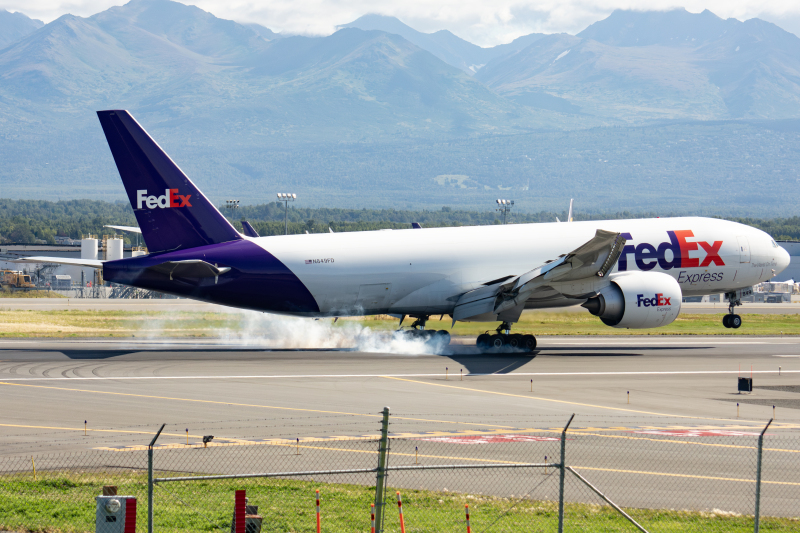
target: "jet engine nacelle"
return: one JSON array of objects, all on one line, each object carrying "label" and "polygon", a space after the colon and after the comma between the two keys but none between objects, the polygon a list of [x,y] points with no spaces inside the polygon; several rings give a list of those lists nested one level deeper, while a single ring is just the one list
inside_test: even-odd
[{"label": "jet engine nacelle", "polygon": [[599,317],[606,325],[618,328],[639,329],[660,327],[672,323],[677,317],[681,309],[682,292],[678,282],[672,277],[664,273],[648,272],[626,272],[609,275],[610,284],[595,297],[589,299],[583,305],[594,315]]}]

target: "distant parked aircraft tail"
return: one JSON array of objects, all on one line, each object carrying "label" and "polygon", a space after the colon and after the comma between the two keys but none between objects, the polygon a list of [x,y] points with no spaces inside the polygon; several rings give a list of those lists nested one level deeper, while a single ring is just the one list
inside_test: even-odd
[{"label": "distant parked aircraft tail", "polygon": [[97,112],[101,124],[149,252],[154,253],[190,248],[241,239],[241,235],[235,229],[126,110],[108,110]]}]

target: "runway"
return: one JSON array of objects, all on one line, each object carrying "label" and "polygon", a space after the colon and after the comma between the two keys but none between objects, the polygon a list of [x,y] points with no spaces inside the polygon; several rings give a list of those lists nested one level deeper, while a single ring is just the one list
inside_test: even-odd
[{"label": "runway", "polygon": [[[420,432],[445,429],[557,427],[575,411],[577,427],[713,426],[759,428],[771,417],[774,404],[784,431],[791,432],[800,420],[800,347],[795,339],[688,337],[542,337],[535,355],[479,355],[472,346],[455,346],[453,355],[405,355],[348,351],[255,349],[216,342],[103,340],[0,340],[0,381],[3,408],[0,417],[2,455],[25,450],[68,450],[142,444],[160,423],[167,422],[168,432],[184,436],[186,427],[194,437],[211,433],[223,438],[322,437],[332,435],[359,435],[374,432],[377,412],[390,405],[399,432]],[[756,389],[752,395],[737,395],[737,377],[752,375]],[[740,417],[736,419],[736,402],[740,403]],[[83,437],[85,419],[89,436]]]},{"label": "runway", "polygon": [[[627,337],[542,337],[534,355],[480,355],[467,339],[456,339],[449,355],[407,355],[350,351],[257,349],[215,341],[47,340],[0,340],[0,458],[95,449],[122,458],[125,452],[143,451],[158,427],[167,424],[159,440],[160,455],[199,447],[202,435],[215,435],[213,446],[271,443],[284,448],[299,446],[298,468],[371,467],[373,450],[352,450],[343,438],[377,435],[382,407],[390,406],[394,464],[405,464],[422,449],[426,464],[485,462],[527,463],[558,455],[558,435],[571,414],[577,414],[568,434],[571,463],[627,506],[724,509],[750,513],[753,455],[758,434],[775,411],[777,418],[769,429],[764,509],[775,515],[788,515],[800,494],[800,350],[795,338]],[[532,481],[530,470],[500,474],[393,474],[395,486],[422,487],[501,495],[524,494]],[[231,473],[241,468],[239,461],[204,463],[203,456],[193,456],[200,471]],[[755,389],[751,395],[737,394],[737,377],[753,376]],[[532,497],[552,498],[557,478],[550,476]],[[287,453],[281,452],[273,466],[286,468]],[[268,457],[260,467],[271,468]]]}]

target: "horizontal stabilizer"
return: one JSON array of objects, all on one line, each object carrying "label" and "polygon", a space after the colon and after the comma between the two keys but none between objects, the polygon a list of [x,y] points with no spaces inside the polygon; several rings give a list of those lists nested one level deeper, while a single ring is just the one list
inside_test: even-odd
[{"label": "horizontal stabilizer", "polygon": [[149,270],[169,275],[171,280],[174,276],[185,278],[202,278],[217,277],[229,271],[231,267],[218,267],[202,260],[185,260],[181,261],[169,261],[147,268]]},{"label": "horizontal stabilizer", "polygon": [[82,259],[76,259],[60,257],[30,256],[32,257],[29,257],[17,259],[11,262],[20,263],[22,262],[27,263],[51,263],[74,266],[78,266],[98,268],[102,268],[104,261],[100,260]]},{"label": "horizontal stabilizer", "polygon": [[142,232],[140,228],[138,227],[124,226],[112,225],[104,225],[104,227],[130,232],[137,233],[141,234]]}]

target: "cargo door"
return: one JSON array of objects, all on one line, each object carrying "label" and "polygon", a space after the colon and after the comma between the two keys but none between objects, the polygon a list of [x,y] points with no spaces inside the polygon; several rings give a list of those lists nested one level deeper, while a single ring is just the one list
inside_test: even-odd
[{"label": "cargo door", "polygon": [[748,237],[742,236],[737,237],[739,247],[740,255],[740,263],[750,263],[750,257],[751,259]]},{"label": "cargo door", "polygon": [[357,310],[375,310],[386,309],[391,291],[391,284],[387,283],[360,285],[356,305]]}]

